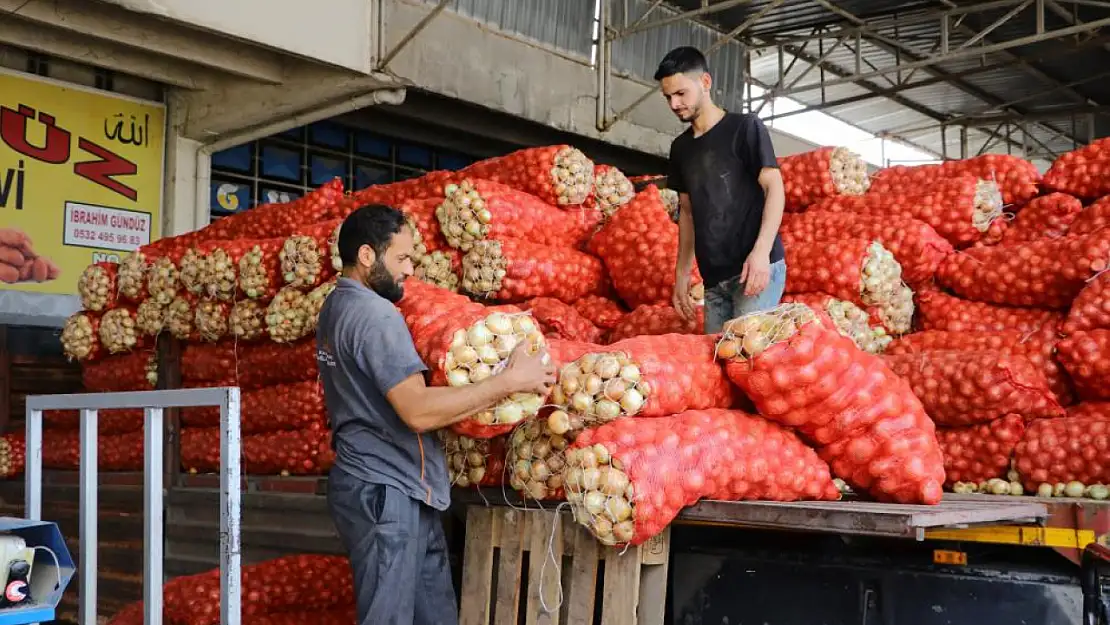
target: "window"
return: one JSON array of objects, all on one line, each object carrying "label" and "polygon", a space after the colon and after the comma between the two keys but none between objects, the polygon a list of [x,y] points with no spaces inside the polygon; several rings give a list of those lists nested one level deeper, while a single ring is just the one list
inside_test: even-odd
[{"label": "window", "polygon": [[290,201],[339,176],[347,189],[354,190],[416,177],[434,169],[458,170],[474,162],[477,157],[418,143],[397,139],[365,130],[351,128],[332,121],[323,121],[283,132],[274,136],[213,154],[210,196],[210,210],[214,219],[263,204]]}]

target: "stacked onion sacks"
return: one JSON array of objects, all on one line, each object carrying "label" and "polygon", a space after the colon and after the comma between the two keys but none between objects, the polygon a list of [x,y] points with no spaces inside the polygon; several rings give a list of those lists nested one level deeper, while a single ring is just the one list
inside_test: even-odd
[{"label": "stacked onion sacks", "polygon": [[440,435],[444,443],[449,480],[452,486],[462,488],[477,487],[499,482],[503,468],[503,460],[498,458],[498,454],[503,454],[501,439],[479,439],[457,434],[448,430],[443,430]]},{"label": "stacked onion sacks", "polygon": [[565,451],[578,430],[582,429],[580,423],[578,428],[571,429],[571,417],[563,410],[553,410],[547,419],[534,419],[524,422],[513,431],[509,442],[507,464],[509,471],[509,483],[514,490],[535,501],[558,500],[564,497],[564,472],[566,465]]}]

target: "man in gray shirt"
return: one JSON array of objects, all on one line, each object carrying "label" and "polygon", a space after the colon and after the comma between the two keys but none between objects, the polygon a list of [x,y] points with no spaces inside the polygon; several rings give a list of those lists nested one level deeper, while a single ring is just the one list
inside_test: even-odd
[{"label": "man in gray shirt", "polygon": [[547,392],[555,380],[554,366],[542,363],[543,353],[530,355],[522,348],[513,352],[503,372],[477,384],[461,387],[427,387],[424,377],[427,367],[417,353],[410,333],[395,304],[403,295],[403,281],[413,275],[413,235],[400,211],[386,206],[368,205],[355,210],[342,224],[337,244],[344,268],[333,293],[326,300],[320,314],[317,331],[317,357],[337,458],[328,480],[328,505],[353,567],[359,625],[455,625],[458,619],[456,597],[448,565],[447,548],[439,513],[447,508],[450,497],[445,455],[433,432],[461,421],[516,392]]}]

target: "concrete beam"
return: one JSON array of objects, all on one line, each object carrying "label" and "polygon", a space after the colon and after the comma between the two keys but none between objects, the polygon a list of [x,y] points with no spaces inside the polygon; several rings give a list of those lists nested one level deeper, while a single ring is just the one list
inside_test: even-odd
[{"label": "concrete beam", "polygon": [[[238,42],[200,31],[181,28],[157,19],[130,12],[113,6],[86,0],[53,0],[49,2],[30,0],[0,0],[0,14],[8,13],[26,20],[89,37],[113,42],[142,51],[188,62],[229,74],[265,83],[278,84],[282,77],[282,62],[279,55]],[[3,22],[10,21],[11,17],[5,16]]]},{"label": "concrete beam", "polygon": [[17,19],[5,18],[0,20],[0,42],[27,50],[130,75],[183,89],[201,89],[207,77],[194,66],[177,60],[155,57],[128,47],[105,41],[86,39],[74,34]]}]

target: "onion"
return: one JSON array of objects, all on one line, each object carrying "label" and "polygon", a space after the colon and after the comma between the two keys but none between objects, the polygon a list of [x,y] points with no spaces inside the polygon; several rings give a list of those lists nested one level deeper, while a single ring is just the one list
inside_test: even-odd
[{"label": "onion", "polygon": [[266,315],[266,323],[268,332],[272,340],[280,343],[291,342],[299,339],[310,333],[309,318],[305,294],[290,286],[281,289],[270,303]]},{"label": "onion", "polygon": [[286,239],[279,254],[282,275],[285,282],[288,286],[303,288],[316,284],[323,271],[323,255],[316,242],[312,237],[304,235],[293,235]]},{"label": "onion", "polygon": [[716,351],[718,358],[743,361],[756,358],[772,346],[793,336],[802,325],[817,320],[816,314],[807,305],[795,303],[786,303],[766,313],[755,313],[732,320],[726,323]]},{"label": "onion", "polygon": [[203,267],[200,280],[204,287],[204,291],[209,298],[225,301],[232,301],[238,289],[238,279],[236,263],[224,248],[215,248],[209,253],[207,261]]},{"label": "onion", "polygon": [[161,305],[168,306],[177,295],[178,283],[178,271],[172,260],[167,257],[160,257],[154,261],[147,273],[147,288],[149,297]]},{"label": "onion", "polygon": [[228,306],[224,303],[210,300],[203,300],[198,303],[195,309],[194,324],[200,337],[206,341],[215,342],[227,335],[229,328],[228,318],[229,314]]},{"label": "onion", "polygon": [[161,333],[165,327],[166,319],[167,307],[160,304],[154,299],[147,299],[138,306],[136,314],[136,323],[138,328],[144,335],[154,337]]},{"label": "onion", "polygon": [[321,310],[328,296],[333,292],[337,285],[337,279],[333,279],[315,288],[307,294],[304,304],[306,308],[307,322],[309,327],[314,330],[316,328]]},{"label": "onion", "polygon": [[97,312],[104,311],[113,299],[115,284],[115,279],[110,270],[101,264],[93,264],[86,267],[78,280],[78,293],[80,297],[82,306],[86,310]]},{"label": "onion", "polygon": [[179,270],[179,279],[181,283],[190,294],[199,295],[204,291],[204,285],[202,280],[208,261],[208,256],[195,248],[189,248],[181,258]]},{"label": "onion", "polygon": [[182,296],[178,296],[173,299],[167,308],[165,321],[166,327],[174,337],[180,340],[188,340],[192,337],[194,330],[194,312],[193,307],[189,300]]},{"label": "onion", "polygon": [[250,341],[262,338],[266,332],[266,308],[258,300],[248,299],[236,302],[229,312],[229,330],[231,335],[239,339]]},{"label": "onion", "polygon": [[127,352],[134,348],[138,343],[138,334],[136,322],[132,310],[125,308],[116,308],[105,313],[100,320],[99,331],[100,342],[106,348],[109,353],[115,354]]},{"label": "onion", "polygon": [[84,360],[90,357],[99,346],[98,339],[92,319],[87,313],[79,312],[70,316],[65,322],[61,335],[63,350],[67,357],[74,360]]},{"label": "onion", "polygon": [[454,268],[452,257],[445,252],[437,250],[421,257],[415,268],[415,278],[453,292],[457,292],[459,287],[460,279]]},{"label": "onion", "polygon": [[461,286],[464,291],[480,297],[489,297],[501,290],[503,284],[503,280],[507,274],[508,262],[503,253],[500,241],[492,240],[474,242],[462,259],[462,271]]},{"label": "onion", "polygon": [[138,301],[142,297],[146,274],[148,268],[145,256],[141,251],[136,250],[123,259],[119,266],[117,277],[117,284],[120,294],[134,301]]}]

